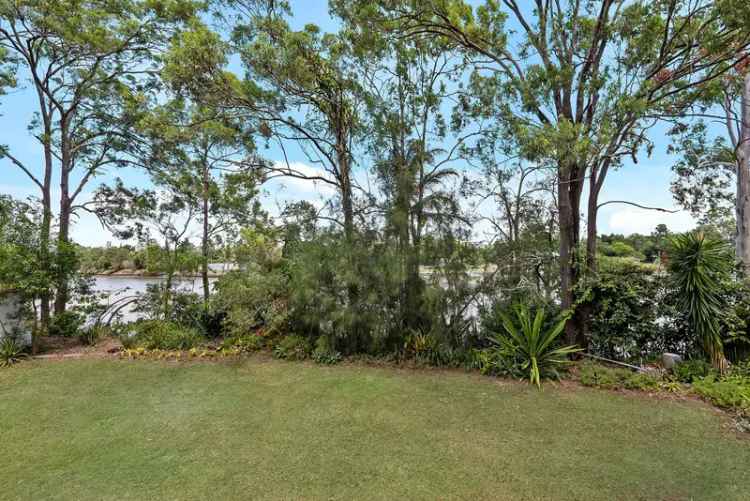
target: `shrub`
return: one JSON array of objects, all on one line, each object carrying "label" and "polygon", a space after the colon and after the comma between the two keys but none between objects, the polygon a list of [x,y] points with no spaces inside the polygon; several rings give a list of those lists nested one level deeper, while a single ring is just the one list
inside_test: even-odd
[{"label": "shrub", "polygon": [[24,346],[11,336],[5,336],[0,342],[0,367],[8,367],[17,363],[27,357]]},{"label": "shrub", "polygon": [[342,357],[341,353],[335,350],[326,336],[322,336],[317,339],[315,346],[315,350],[313,352],[312,357],[315,362],[321,364],[332,365],[341,361]]},{"label": "shrub", "polygon": [[681,347],[685,339],[679,323],[674,321],[675,313],[672,302],[668,300],[668,291],[654,266],[630,261],[601,259],[599,274],[580,281],[576,291],[578,307],[589,314],[590,321],[589,338],[589,352],[608,358],[622,360],[636,360],[666,351],[676,351]]},{"label": "shrub", "polygon": [[88,328],[82,329],[79,333],[78,338],[81,344],[88,346],[93,346],[101,339],[103,335],[103,331],[101,327],[93,326]]},{"label": "shrub", "polygon": [[701,378],[708,376],[711,370],[710,364],[703,360],[699,359],[692,359],[677,363],[671,371],[677,380],[684,383],[692,383]]},{"label": "shrub", "polygon": [[702,379],[696,380],[693,384],[693,390],[699,395],[707,399],[717,406],[734,410],[744,415],[750,414],[750,378],[736,375],[732,375],[721,378],[715,375],[710,375]]},{"label": "shrub", "polygon": [[149,320],[145,321],[136,322],[133,326],[135,332],[130,336],[124,337],[123,342],[125,348],[139,347],[149,350],[187,350],[195,347],[202,343],[205,339],[196,330],[178,325],[172,322],[157,320]]},{"label": "shrub", "polygon": [[634,372],[628,369],[613,368],[594,363],[588,362],[580,365],[580,381],[583,385],[608,389],[624,389],[648,391],[655,391],[662,388],[662,381],[660,377],[651,374],[639,372]]},{"label": "shrub", "polygon": [[79,334],[85,320],[81,314],[74,311],[69,310],[55,315],[51,320],[49,327],[49,336],[75,337]]},{"label": "shrub", "polygon": [[512,372],[528,377],[530,382],[540,387],[540,382],[542,378],[554,377],[560,379],[557,369],[568,363],[568,356],[580,350],[573,346],[557,347],[556,342],[563,330],[567,317],[564,317],[549,327],[545,326],[545,313],[543,308],[538,308],[533,320],[527,305],[518,305],[514,310],[517,324],[508,316],[500,312],[505,333],[494,337],[493,341],[498,345],[499,359],[508,364]]},{"label": "shrub", "polygon": [[646,391],[655,391],[661,389],[661,379],[653,375],[646,373],[630,373],[628,377],[624,380],[623,385],[626,389]]},{"label": "shrub", "polygon": [[247,335],[262,327],[271,333],[286,332],[287,315],[286,298],[286,278],[280,270],[272,270],[262,273],[251,270],[244,270],[230,273],[220,278],[216,287],[217,291],[214,302],[217,308],[224,312],[222,319],[222,327],[225,334],[231,337],[239,337]]},{"label": "shrub", "polygon": [[618,389],[624,387],[624,383],[632,374],[631,370],[625,369],[613,368],[594,363],[588,362],[580,365],[580,381],[583,385],[611,389]]},{"label": "shrub", "polygon": [[227,338],[222,342],[222,349],[234,349],[241,353],[252,353],[258,351],[263,348],[265,340],[262,336],[255,334],[244,334],[246,335],[235,336]]},{"label": "shrub", "polygon": [[296,335],[291,335],[280,338],[280,340],[273,350],[273,355],[277,358],[289,360],[305,360],[310,354],[311,350],[310,343],[303,337]]}]

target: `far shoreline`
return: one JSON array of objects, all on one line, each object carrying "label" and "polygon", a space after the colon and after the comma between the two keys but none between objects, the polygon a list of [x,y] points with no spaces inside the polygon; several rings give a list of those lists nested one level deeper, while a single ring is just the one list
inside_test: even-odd
[{"label": "far shoreline", "polygon": [[[141,278],[145,279],[154,278],[166,278],[166,273],[154,273],[143,270],[120,270],[122,271],[110,272],[98,272],[90,273],[90,276],[108,278]],[[178,279],[191,278],[202,278],[202,273],[175,273],[173,276]],[[218,278],[226,274],[226,272],[216,273],[218,272],[208,272],[208,278]]]}]

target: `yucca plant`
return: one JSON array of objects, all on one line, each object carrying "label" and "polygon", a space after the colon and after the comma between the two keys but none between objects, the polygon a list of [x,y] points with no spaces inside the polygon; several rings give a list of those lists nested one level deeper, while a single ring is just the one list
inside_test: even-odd
[{"label": "yucca plant", "polygon": [[703,232],[692,232],[675,236],[670,240],[669,259],[669,268],[672,284],[676,289],[681,307],[686,314],[689,326],[697,336],[715,368],[723,369],[726,364],[723,349],[719,320],[726,305],[723,292],[723,281],[728,280],[734,264],[730,247],[723,241],[707,237]]},{"label": "yucca plant", "polygon": [[545,329],[546,314],[544,308],[538,308],[533,318],[529,306],[522,303],[514,308],[515,320],[501,311],[500,315],[505,333],[496,336],[492,339],[500,348],[502,358],[510,359],[515,368],[527,374],[530,382],[541,388],[541,378],[554,377],[559,379],[558,368],[568,363],[570,355],[581,350],[575,346],[558,347],[556,343],[562,332],[569,315],[564,315],[550,328]]},{"label": "yucca plant", "polygon": [[13,338],[8,336],[3,338],[0,342],[0,367],[8,367],[18,362],[27,356],[24,352],[24,347]]}]

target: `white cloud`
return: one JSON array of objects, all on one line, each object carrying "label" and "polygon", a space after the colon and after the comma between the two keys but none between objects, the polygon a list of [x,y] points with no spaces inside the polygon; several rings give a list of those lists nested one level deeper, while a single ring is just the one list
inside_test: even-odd
[{"label": "white cloud", "polygon": [[682,211],[675,213],[666,213],[658,211],[642,209],[633,207],[629,207],[617,210],[610,215],[607,221],[607,227],[600,229],[600,233],[615,233],[627,235],[635,233],[646,234],[650,234],[658,224],[666,224],[670,231],[675,232],[682,232],[690,230],[696,226],[696,221],[689,213]]},{"label": "white cloud", "polygon": [[[267,187],[271,191],[286,191],[285,198],[289,198],[297,200],[306,199],[313,197],[329,197],[335,194],[335,187],[325,181],[304,179],[288,176],[278,177],[274,176],[274,179],[268,182]],[[289,170],[302,176],[317,177],[330,180],[332,176],[322,168],[318,167],[314,167],[301,162],[290,162],[289,165],[277,160],[274,165],[276,169],[283,170]]]}]

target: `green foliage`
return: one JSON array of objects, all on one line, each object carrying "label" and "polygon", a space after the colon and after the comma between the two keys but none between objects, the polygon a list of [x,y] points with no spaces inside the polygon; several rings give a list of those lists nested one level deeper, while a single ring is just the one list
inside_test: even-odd
[{"label": "green foliage", "polygon": [[704,378],[694,381],[692,387],[697,394],[705,398],[720,407],[731,409],[745,415],[750,414],[750,378],[739,375],[731,375],[722,377],[715,375],[710,375]]},{"label": "green foliage", "polygon": [[624,384],[625,389],[645,391],[655,391],[661,389],[661,378],[652,375],[647,373],[637,372],[625,379]]},{"label": "green foliage", "polygon": [[85,320],[79,312],[71,310],[64,311],[66,312],[58,314],[53,317],[49,327],[49,335],[53,336],[72,337],[78,336],[84,324]]},{"label": "green foliage", "polygon": [[678,350],[684,343],[684,333],[678,329],[679,323],[672,321],[677,313],[673,307],[665,281],[652,266],[620,259],[611,261],[601,260],[599,273],[594,277],[587,277],[579,283],[576,292],[579,308],[584,308],[590,313],[589,348],[591,353],[608,358],[623,360],[636,360],[666,351]]},{"label": "green foliage", "polygon": [[99,340],[103,337],[104,331],[100,327],[96,326],[92,326],[81,330],[78,335],[78,338],[81,344],[88,346],[93,346],[97,344]]},{"label": "green foliage", "polygon": [[314,350],[312,354],[312,358],[316,363],[328,365],[333,365],[339,363],[342,359],[341,353],[333,349],[330,342],[326,336],[321,336],[316,341]]},{"label": "green foliage", "polygon": [[624,242],[618,241],[611,244],[604,244],[600,246],[599,250],[604,256],[621,257],[638,257],[643,258],[643,256],[638,254],[636,249]]},{"label": "green foliage", "polygon": [[12,336],[5,336],[0,342],[0,367],[8,367],[17,363],[28,356],[25,353],[25,347]]},{"label": "green foliage", "polygon": [[256,334],[246,334],[229,337],[224,339],[221,345],[223,349],[234,349],[242,353],[253,353],[260,350],[265,346],[266,340],[264,337]]},{"label": "green foliage", "polygon": [[580,365],[580,381],[583,385],[603,388],[608,389],[626,389],[646,391],[655,391],[662,388],[662,381],[660,377],[646,373],[638,372],[634,372],[628,369],[614,368],[591,362],[586,362]]},{"label": "green foliage", "polygon": [[196,330],[182,326],[172,322],[159,320],[146,320],[133,323],[131,333],[125,333],[121,339],[126,348],[138,347],[147,350],[188,350],[198,346],[206,340]]},{"label": "green foliage", "polygon": [[500,333],[491,339],[498,345],[499,358],[505,361],[514,373],[525,375],[531,383],[540,387],[542,378],[553,377],[559,379],[558,369],[569,363],[568,356],[580,350],[574,346],[558,347],[557,340],[563,331],[567,316],[560,319],[550,326],[544,325],[547,320],[544,309],[538,308],[533,318],[527,305],[517,305],[514,309],[515,319],[500,311],[504,333]]},{"label": "green foliage", "polygon": [[677,292],[680,306],[686,314],[689,326],[699,339],[705,352],[710,357],[714,367],[721,367],[724,362],[723,342],[720,333],[720,319],[726,306],[723,291],[724,282],[730,282],[730,275],[733,265],[733,256],[727,244],[720,240],[707,237],[703,232],[692,232],[673,237],[670,241],[670,255],[669,268],[671,280]]},{"label": "green foliage", "polygon": [[281,338],[277,343],[273,350],[273,355],[277,358],[295,361],[304,360],[310,356],[311,348],[309,341],[301,336],[295,335],[289,335]]},{"label": "green foliage", "polygon": [[672,369],[672,373],[677,380],[684,383],[692,383],[701,379],[707,376],[711,373],[711,367],[709,363],[701,359],[692,359],[677,363]]}]

